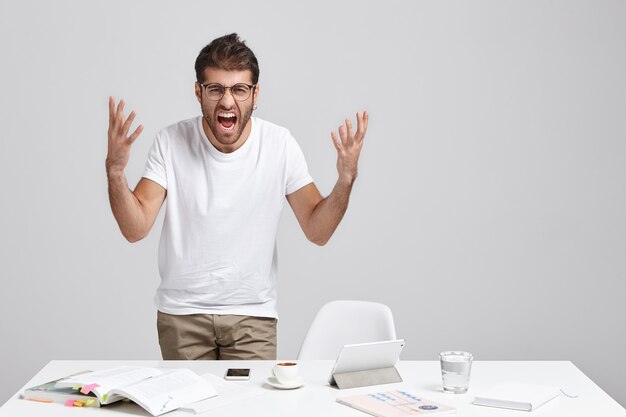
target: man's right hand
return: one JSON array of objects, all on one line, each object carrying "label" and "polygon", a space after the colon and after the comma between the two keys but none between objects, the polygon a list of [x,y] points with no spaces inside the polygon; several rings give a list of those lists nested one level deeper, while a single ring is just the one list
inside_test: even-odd
[{"label": "man's right hand", "polygon": [[109,118],[108,141],[108,152],[106,160],[106,168],[109,175],[123,173],[129,159],[131,146],[143,130],[143,125],[139,125],[129,137],[128,133],[136,115],[133,110],[127,119],[124,114],[124,101],[121,99],[116,109],[115,101],[113,97],[109,97]]}]

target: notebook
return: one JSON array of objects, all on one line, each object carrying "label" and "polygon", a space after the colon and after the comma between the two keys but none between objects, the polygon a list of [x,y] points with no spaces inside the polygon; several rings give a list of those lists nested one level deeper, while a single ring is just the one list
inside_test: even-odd
[{"label": "notebook", "polygon": [[392,390],[394,391],[379,392],[368,394],[339,397],[335,400],[339,403],[346,405],[377,417],[433,416],[437,416],[456,413],[456,409],[452,407],[434,402],[417,395],[413,393],[402,390]]},{"label": "notebook", "polygon": [[525,411],[532,411],[549,401],[561,395],[559,387],[529,384],[514,382],[506,382],[495,386],[488,390],[475,396],[473,404],[477,405],[511,409]]}]

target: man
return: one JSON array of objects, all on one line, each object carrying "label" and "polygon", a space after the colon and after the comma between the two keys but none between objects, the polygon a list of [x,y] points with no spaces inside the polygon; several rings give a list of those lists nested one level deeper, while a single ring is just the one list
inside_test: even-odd
[{"label": "man", "polygon": [[338,180],[329,197],[323,198],[314,184],[299,146],[286,129],[251,116],[259,96],[259,66],[253,53],[234,33],[214,40],[200,52],[195,65],[196,75],[195,92],[203,116],[173,124],[158,133],[149,154],[144,175],[131,193],[123,171],[128,163],[131,146],[144,128],[141,124],[129,135],[135,116],[134,110],[126,119],[123,99],[116,106],[114,98],[109,98],[108,154],[106,161],[110,204],[121,231],[128,241],[136,242],[148,234],[166,197],[168,201],[159,248],[159,269],[162,280],[155,297],[159,342],[164,359],[276,359],[276,234],[285,196],[307,238],[318,245],[324,245],[330,238],[346,211],[352,186],[357,175],[357,164],[368,122],[368,113],[357,113],[357,130],[353,129],[349,119],[331,137],[337,151]]}]

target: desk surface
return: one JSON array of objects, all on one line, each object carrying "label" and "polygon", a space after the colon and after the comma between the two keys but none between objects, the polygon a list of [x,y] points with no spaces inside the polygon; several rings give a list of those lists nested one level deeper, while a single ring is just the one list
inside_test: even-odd
[{"label": "desk surface", "polygon": [[[489,416],[576,417],[626,416],[626,410],[610,397],[569,361],[474,361],[469,390],[465,395],[442,393],[439,361],[402,361],[397,365],[404,382],[400,383],[342,390],[330,387],[327,380],[334,361],[299,361],[307,385],[295,390],[277,390],[265,383],[275,361],[93,361],[86,360],[66,361],[55,360],[50,362],[26,384],[24,388],[56,379],[86,369],[96,370],[123,365],[133,365],[166,368],[186,367],[200,374],[211,373],[222,377],[228,367],[252,367],[252,377],[249,382],[238,382],[263,388],[264,394],[247,400],[235,405],[229,405],[202,415],[237,416],[330,416],[363,417],[368,415],[335,402],[338,396],[368,393],[401,388],[413,391],[425,398],[457,407],[457,416]],[[545,404],[530,414],[523,412],[471,405],[475,394],[504,381],[513,381],[558,386],[566,392],[580,396],[574,399],[561,396]],[[137,416],[151,416],[146,411],[134,404],[117,403],[101,408],[72,408],[57,404],[40,403],[18,399],[23,388],[0,408],[0,416],[67,416],[96,417],[103,416],[120,417],[125,413]],[[175,411],[165,415],[169,417],[192,416],[188,412]]]}]

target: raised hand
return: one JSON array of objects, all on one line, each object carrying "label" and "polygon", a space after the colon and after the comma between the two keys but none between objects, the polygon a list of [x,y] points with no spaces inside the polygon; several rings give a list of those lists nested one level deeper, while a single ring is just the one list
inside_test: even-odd
[{"label": "raised hand", "polygon": [[127,119],[124,114],[124,101],[121,99],[116,109],[114,97],[109,97],[109,118],[108,141],[108,152],[106,162],[107,172],[111,173],[114,172],[118,173],[124,171],[129,159],[131,146],[144,129],[141,123],[129,137],[128,133],[136,115],[133,110]]},{"label": "raised hand", "polygon": [[337,168],[339,175],[339,181],[352,184],[357,175],[358,167],[358,161],[367,128],[369,117],[367,111],[356,113],[357,123],[357,129],[354,133],[352,124],[349,118],[345,118],[345,125],[338,127],[339,138],[335,132],[331,132],[331,137],[338,153]]}]

